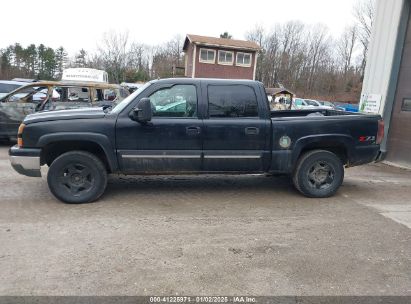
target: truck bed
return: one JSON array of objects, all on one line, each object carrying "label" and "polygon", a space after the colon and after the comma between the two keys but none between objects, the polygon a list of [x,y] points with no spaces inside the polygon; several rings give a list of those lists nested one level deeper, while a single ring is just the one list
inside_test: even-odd
[{"label": "truck bed", "polygon": [[270,112],[271,118],[287,118],[296,117],[309,116],[307,115],[314,116],[346,116],[346,115],[350,116],[354,115],[359,116],[364,115],[360,113],[355,113],[336,110],[320,109],[319,110],[315,109],[306,109],[304,110],[290,110],[272,111]]}]

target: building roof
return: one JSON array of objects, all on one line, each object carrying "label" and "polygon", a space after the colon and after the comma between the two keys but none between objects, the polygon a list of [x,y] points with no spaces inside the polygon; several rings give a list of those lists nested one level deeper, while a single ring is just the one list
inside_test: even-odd
[{"label": "building roof", "polygon": [[231,48],[245,50],[259,51],[262,48],[256,43],[251,41],[222,38],[210,37],[197,35],[187,34],[184,44],[183,50],[186,51],[190,41],[190,43],[208,46],[221,47]]},{"label": "building roof", "polygon": [[284,94],[288,94],[295,95],[293,92],[285,88],[265,88],[267,94],[270,95]]}]

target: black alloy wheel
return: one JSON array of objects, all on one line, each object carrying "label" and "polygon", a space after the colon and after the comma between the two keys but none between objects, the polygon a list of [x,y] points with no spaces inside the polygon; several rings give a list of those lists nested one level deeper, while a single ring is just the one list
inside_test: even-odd
[{"label": "black alloy wheel", "polygon": [[342,160],[335,154],[329,151],[323,150],[313,150],[305,153],[300,157],[293,173],[293,183],[297,190],[307,197],[320,198],[329,197],[335,194],[343,182],[344,176],[344,168]]},{"label": "black alloy wheel", "polygon": [[83,151],[71,151],[61,155],[54,160],[50,166],[48,173],[47,179],[50,191],[60,200],[67,203],[87,203],[98,199],[103,194],[107,184],[107,171],[104,165],[100,159],[91,153]]}]

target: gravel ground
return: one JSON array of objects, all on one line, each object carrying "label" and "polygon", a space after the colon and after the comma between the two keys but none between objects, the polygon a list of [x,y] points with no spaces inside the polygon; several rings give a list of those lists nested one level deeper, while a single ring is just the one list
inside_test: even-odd
[{"label": "gravel ground", "polygon": [[96,203],[80,205],[66,205],[56,200],[49,192],[44,178],[31,178],[18,175],[9,165],[6,145],[0,148],[0,295],[255,295],[411,295],[411,172],[379,164],[347,169],[344,183],[337,195],[328,199],[307,199],[297,193],[286,177],[238,176],[111,177],[105,195]]}]

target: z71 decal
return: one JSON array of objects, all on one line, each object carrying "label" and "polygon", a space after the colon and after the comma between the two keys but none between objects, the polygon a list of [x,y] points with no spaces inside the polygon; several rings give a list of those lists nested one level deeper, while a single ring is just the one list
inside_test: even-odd
[{"label": "z71 decal", "polygon": [[359,139],[360,142],[375,142],[375,136],[360,136]]}]

